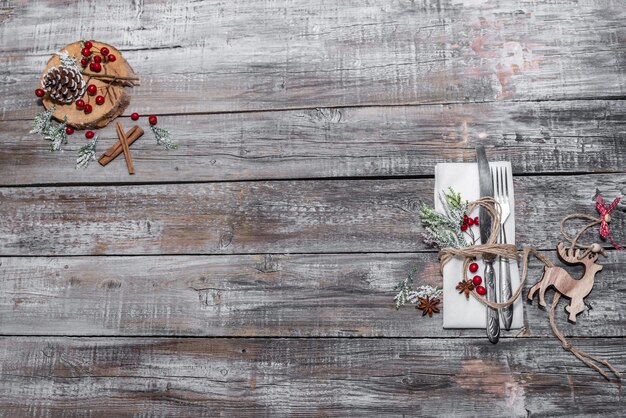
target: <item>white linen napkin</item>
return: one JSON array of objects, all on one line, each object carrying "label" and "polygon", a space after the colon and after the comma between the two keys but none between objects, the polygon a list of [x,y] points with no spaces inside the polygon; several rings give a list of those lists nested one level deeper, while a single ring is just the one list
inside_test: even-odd
[{"label": "white linen napkin", "polygon": [[[467,300],[464,294],[458,292],[455,288],[463,276],[462,267],[464,261],[460,258],[455,258],[446,264],[443,271],[443,328],[486,328],[486,307],[472,297]],[[478,168],[476,163],[439,163],[435,169],[435,210],[443,212],[442,203],[439,198],[439,194],[451,187],[457,192],[461,193],[462,199],[470,201],[480,198]],[[506,232],[509,243],[515,243],[515,229],[514,198],[511,166],[510,162],[489,162],[491,168],[508,167],[509,176],[511,213],[506,225]],[[523,321],[523,305],[521,296],[514,302],[512,328],[521,328]],[[517,263],[510,261],[511,271],[512,293],[518,287],[520,278]],[[477,274],[484,278],[484,265],[480,257],[477,262],[480,266]],[[497,259],[494,265],[496,273],[496,283],[498,283],[498,264]],[[473,227],[475,233],[480,241],[480,234],[477,227]],[[478,216],[478,208],[469,216],[473,217]],[[470,280],[474,274],[468,273]],[[503,326],[501,317],[501,327]]]}]

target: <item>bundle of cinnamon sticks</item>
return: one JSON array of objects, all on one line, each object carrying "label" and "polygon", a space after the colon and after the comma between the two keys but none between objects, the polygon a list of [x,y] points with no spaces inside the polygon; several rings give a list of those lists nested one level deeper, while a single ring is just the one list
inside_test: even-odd
[{"label": "bundle of cinnamon sticks", "polygon": [[142,136],[144,132],[143,129],[138,126],[134,126],[127,132],[125,134],[119,122],[116,122],[116,128],[119,140],[103,153],[98,160],[101,165],[105,166],[112,161],[123,152],[125,158],[129,174],[135,174],[135,170],[130,151],[130,147],[136,140]]}]

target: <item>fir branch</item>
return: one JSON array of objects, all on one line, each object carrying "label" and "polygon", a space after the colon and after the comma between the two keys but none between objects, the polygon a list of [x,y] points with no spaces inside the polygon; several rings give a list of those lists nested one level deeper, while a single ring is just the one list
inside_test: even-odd
[{"label": "fir branch", "polygon": [[89,143],[81,147],[78,152],[78,157],[76,163],[76,169],[82,168],[86,168],[89,164],[91,160],[95,160],[96,149],[96,145],[98,141],[98,136],[95,136],[93,140]]},{"label": "fir branch", "polygon": [[431,299],[437,298],[442,294],[443,290],[442,288],[425,285],[419,286],[417,289],[413,290],[414,279],[413,279],[416,269],[414,268],[405,279],[398,284],[394,289],[398,292],[394,298],[396,309],[398,309],[403,305],[410,303],[416,303],[419,298],[429,297]]},{"label": "fir branch", "polygon": [[406,278],[397,285],[394,290],[399,291],[394,298],[396,309],[398,309],[409,301],[409,296],[412,291],[413,285],[413,275],[416,270],[417,269],[413,269]]},{"label": "fir branch", "polygon": [[178,144],[174,142],[171,138],[171,134],[170,134],[169,130],[155,126],[156,125],[151,125],[151,128],[155,136],[158,145],[164,145],[166,150],[173,150],[178,148]]},{"label": "fir branch", "polygon": [[56,109],[56,106],[52,106],[50,109],[40,112],[35,116],[30,133],[38,134],[42,135],[45,140],[51,141],[50,148],[52,152],[60,150],[62,145],[67,143],[67,135],[66,131],[67,121],[67,117],[64,117],[64,122],[60,124],[52,122],[52,115]]},{"label": "fir branch", "polygon": [[30,133],[38,134],[42,134],[47,131],[51,123],[52,114],[56,110],[56,106],[53,105],[50,109],[37,113],[33,121],[32,128]]},{"label": "fir branch", "polygon": [[422,204],[419,215],[425,228],[424,241],[429,245],[441,248],[449,247],[460,248],[465,247],[469,245],[463,233],[460,228],[463,222],[463,218],[468,208],[468,202],[461,199],[460,193],[456,193],[451,187],[448,191],[442,192],[439,197],[443,207],[444,213],[439,212],[425,204]]}]

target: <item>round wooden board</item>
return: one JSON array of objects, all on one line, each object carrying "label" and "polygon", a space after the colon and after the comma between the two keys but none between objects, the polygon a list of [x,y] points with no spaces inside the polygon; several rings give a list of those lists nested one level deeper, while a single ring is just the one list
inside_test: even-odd
[{"label": "round wooden board", "polygon": [[[55,104],[56,109],[52,116],[61,122],[66,116],[68,125],[78,129],[102,128],[117,117],[122,114],[130,102],[130,97],[125,90],[123,81],[109,84],[108,80],[91,77],[87,66],[83,75],[88,84],[95,84],[98,89],[97,95],[105,95],[105,104],[96,106],[95,96],[90,96],[87,92],[83,97],[84,101],[92,105],[93,110],[90,114],[86,114],[77,108],[74,103],[68,104],[59,103],[53,100],[47,95],[42,99],[44,107],[49,110]],[[105,63],[101,72],[94,75],[110,75],[124,77],[137,77],[133,70],[119,50],[103,42],[92,41],[94,46],[93,50],[97,48],[107,47],[111,53],[116,56],[116,61]],[[75,42],[62,48],[61,52],[65,50],[78,60],[82,59],[80,42]],[[57,66],[61,64],[59,56],[55,54],[48,62],[42,74],[42,79],[50,68]],[[108,94],[105,94],[108,85]],[[134,80],[134,84],[139,83]]]}]

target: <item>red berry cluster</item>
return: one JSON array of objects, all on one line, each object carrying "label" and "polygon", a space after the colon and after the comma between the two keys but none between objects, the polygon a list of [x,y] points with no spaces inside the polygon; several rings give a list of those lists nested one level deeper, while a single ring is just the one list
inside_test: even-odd
[{"label": "red berry cluster", "polygon": [[98,48],[94,46],[92,41],[85,41],[81,53],[83,57],[80,62],[83,68],[89,66],[90,70],[96,73],[102,72],[103,66],[107,63],[116,61],[116,56],[110,53],[109,49],[106,47]]},{"label": "red berry cluster", "polygon": [[[93,106],[89,103],[90,99],[89,95],[90,96],[95,96],[95,105],[104,105],[105,101],[106,92],[104,96],[102,95],[98,95],[98,87],[93,84],[89,84],[86,88],[88,95],[84,97],[88,98],[86,103],[84,99],[78,99],[75,103],[77,108],[87,114],[91,113],[93,110]],[[101,88],[106,89],[106,86]]]},{"label": "red berry cluster", "polygon": [[[486,293],[486,288],[480,284],[482,284],[482,277],[478,275],[474,275],[472,282],[474,284],[476,292],[483,297]],[[471,273],[475,273],[478,271],[479,267],[477,263],[476,262],[472,262],[469,266],[469,270]]]},{"label": "red berry cluster", "polygon": [[467,231],[469,227],[471,227],[475,225],[478,226],[479,224],[479,217],[471,218],[466,214],[464,216],[463,222],[460,228],[463,232]]}]

